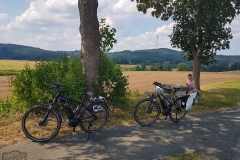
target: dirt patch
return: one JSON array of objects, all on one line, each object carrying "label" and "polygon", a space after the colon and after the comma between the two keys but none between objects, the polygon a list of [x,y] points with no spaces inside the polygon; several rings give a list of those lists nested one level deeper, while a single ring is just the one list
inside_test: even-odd
[{"label": "dirt patch", "polygon": [[10,94],[10,92],[8,80],[6,76],[0,76],[0,98],[3,98]]}]

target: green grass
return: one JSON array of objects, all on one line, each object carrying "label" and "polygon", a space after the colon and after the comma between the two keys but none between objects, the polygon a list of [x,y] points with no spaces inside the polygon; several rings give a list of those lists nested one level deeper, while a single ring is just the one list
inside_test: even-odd
[{"label": "green grass", "polygon": [[193,107],[192,113],[202,113],[216,110],[220,110],[232,108],[238,106],[240,106],[240,80],[233,80],[235,81],[230,81],[219,83],[208,85],[202,86],[202,88],[199,92],[201,95],[199,102],[196,106],[197,107]]},{"label": "green grass", "polygon": [[185,154],[176,155],[166,158],[157,159],[160,160],[205,160],[206,158],[207,157],[203,154],[199,153],[183,153]]}]

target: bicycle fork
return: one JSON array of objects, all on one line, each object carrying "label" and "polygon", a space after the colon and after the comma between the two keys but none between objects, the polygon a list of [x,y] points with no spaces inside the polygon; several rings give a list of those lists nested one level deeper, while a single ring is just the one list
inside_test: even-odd
[{"label": "bicycle fork", "polygon": [[51,110],[51,108],[49,109],[48,110],[43,120],[38,123],[40,125],[38,126],[43,126],[45,124],[46,126],[46,122]]}]

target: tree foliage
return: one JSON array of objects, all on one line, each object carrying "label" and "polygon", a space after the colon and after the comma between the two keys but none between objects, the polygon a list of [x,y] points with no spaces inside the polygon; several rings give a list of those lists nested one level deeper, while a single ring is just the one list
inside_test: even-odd
[{"label": "tree foliage", "polygon": [[99,32],[100,30],[100,49],[102,53],[106,53],[112,49],[113,48],[113,44],[116,43],[117,43],[117,41],[114,37],[116,32],[116,29],[115,28],[111,28],[111,30],[109,25],[106,25],[105,20],[107,19],[100,19],[99,26],[100,24]]},{"label": "tree foliage", "polygon": [[239,14],[240,6],[240,0],[180,0],[176,1],[168,0],[136,0],[138,10],[146,14],[148,9],[151,9],[152,16],[166,20],[171,19],[176,22],[173,28],[173,32],[170,36],[171,45],[174,47],[181,48],[184,53],[183,57],[188,61],[193,60],[194,64],[193,69],[193,76],[196,82],[197,89],[200,89],[200,71],[201,65],[208,65],[215,62],[214,58],[217,51],[224,49],[229,49],[230,45],[230,39],[232,39],[231,28],[226,25],[231,23],[235,16]]},{"label": "tree foliage", "polygon": [[188,71],[189,69],[188,70],[188,65],[185,63],[179,63],[177,66],[177,70],[180,71]]},{"label": "tree foliage", "polygon": [[164,62],[162,66],[164,72],[165,71],[171,71],[172,69],[171,63],[169,61],[165,61],[167,62]]},{"label": "tree foliage", "polygon": [[120,67],[111,62],[105,54],[105,53],[109,51],[113,48],[113,44],[117,42],[117,41],[114,37],[116,32],[116,28],[110,28],[110,26],[105,24],[105,19],[101,19],[100,22],[100,29],[99,27],[100,35],[100,46],[101,54],[100,75],[100,86],[95,86],[95,90],[100,94],[104,96],[108,99],[114,104],[118,105],[119,104],[123,104],[126,102],[127,96],[127,92],[126,87],[128,84],[127,78],[123,75]]}]

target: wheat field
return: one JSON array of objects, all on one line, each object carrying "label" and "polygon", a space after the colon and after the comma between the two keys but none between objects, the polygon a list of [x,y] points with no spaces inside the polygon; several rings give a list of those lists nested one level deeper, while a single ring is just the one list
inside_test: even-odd
[{"label": "wheat field", "polygon": [[[128,77],[128,81],[129,83],[128,87],[131,91],[135,91],[137,90],[140,92],[149,91],[154,90],[154,86],[151,84],[155,81],[157,81],[163,84],[177,84],[178,79],[180,80],[180,84],[184,86],[185,85],[187,80],[187,75],[192,72],[169,71],[125,71],[127,72],[123,72],[123,75]],[[233,71],[231,72],[201,72],[200,77],[200,86],[221,82],[223,82],[233,80],[240,79],[240,71]]]},{"label": "wheat field", "polygon": [[[161,82],[163,84],[176,84],[178,79],[180,80],[180,85],[185,85],[187,78],[187,76],[190,72],[167,71],[125,71],[124,70],[123,75],[127,77],[129,85],[128,84],[128,89],[132,91],[136,91],[138,90],[139,92],[152,91],[154,90],[154,86],[151,84],[155,81]],[[200,85],[202,86],[204,85],[227,81],[240,79],[240,71],[233,71],[231,72],[201,72],[200,81]],[[6,76],[0,76],[0,98],[3,98],[10,94],[10,91],[8,87],[9,86],[8,81]]]}]

